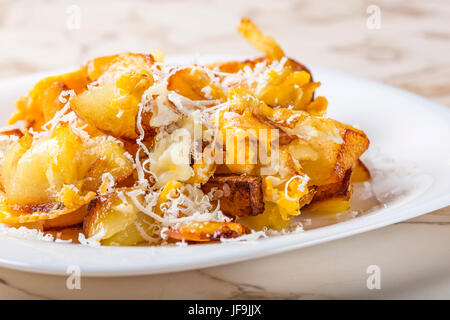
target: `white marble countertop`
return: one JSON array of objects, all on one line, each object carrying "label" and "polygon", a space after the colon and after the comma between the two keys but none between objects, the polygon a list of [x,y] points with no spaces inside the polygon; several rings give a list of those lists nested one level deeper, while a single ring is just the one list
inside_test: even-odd
[{"label": "white marble countertop", "polygon": [[[417,93],[450,107],[450,4],[447,0],[422,1],[361,1],[357,0],[335,1],[238,1],[90,1],[4,1],[0,2],[0,80],[30,73],[78,65],[92,57],[124,51],[146,52],[159,47],[168,54],[199,53],[254,54],[253,49],[234,31],[241,16],[248,16],[280,42],[286,52],[306,64],[320,65],[371,78]],[[276,298],[299,299],[322,298],[326,299],[371,298],[450,298],[450,206],[421,217],[363,234],[283,254],[219,267],[162,275],[119,278],[81,278],[81,290],[67,290],[65,277],[32,274],[0,268],[0,299],[85,298],[192,298],[207,299]],[[366,283],[369,265],[378,265],[381,271],[381,289],[368,290]],[[366,8],[375,2],[381,10],[380,29],[368,29]],[[79,28],[72,14],[80,9]]]}]

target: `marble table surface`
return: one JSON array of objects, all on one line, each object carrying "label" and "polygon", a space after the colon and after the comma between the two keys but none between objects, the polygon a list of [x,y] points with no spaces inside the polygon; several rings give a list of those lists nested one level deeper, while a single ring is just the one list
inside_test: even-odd
[{"label": "marble table surface", "polygon": [[[57,1],[43,0],[35,1],[1,0],[0,5],[0,80],[31,73],[78,65],[92,57],[123,51],[147,52],[159,47],[169,54],[197,53],[202,54],[256,54],[234,30],[241,16],[247,16],[278,40],[287,53],[305,63],[332,68],[370,78],[417,93],[444,105],[450,105],[450,4],[447,0],[375,1],[346,0],[298,1],[201,1],[197,0],[177,1]],[[285,299],[325,299],[382,298],[387,299],[450,298],[450,206],[417,218],[356,236],[265,258],[218,267],[162,275],[112,278],[81,278],[81,290],[67,290],[66,277],[33,274],[0,268],[0,299],[54,299],[129,298],[180,299],[187,298],[210,299],[255,299],[262,298]],[[380,289],[369,290],[367,286],[368,268],[371,264],[378,266],[381,273]],[[373,28],[373,7],[374,3],[380,11],[379,28]]]}]

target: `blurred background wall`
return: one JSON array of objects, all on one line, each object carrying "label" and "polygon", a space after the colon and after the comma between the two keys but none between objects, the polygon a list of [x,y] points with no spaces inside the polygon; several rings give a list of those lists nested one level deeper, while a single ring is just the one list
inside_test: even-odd
[{"label": "blurred background wall", "polygon": [[0,79],[41,71],[47,71],[69,66],[77,66],[93,57],[124,51],[148,52],[155,48],[161,48],[168,54],[181,54],[188,53],[209,54],[213,53],[254,55],[258,53],[236,33],[236,27],[242,15],[251,18],[265,32],[275,37],[289,55],[307,64],[321,65],[372,78],[413,91],[450,106],[450,0],[411,1],[317,0],[264,1],[260,0],[173,0],[169,1],[105,0],[60,0],[0,0]]}]

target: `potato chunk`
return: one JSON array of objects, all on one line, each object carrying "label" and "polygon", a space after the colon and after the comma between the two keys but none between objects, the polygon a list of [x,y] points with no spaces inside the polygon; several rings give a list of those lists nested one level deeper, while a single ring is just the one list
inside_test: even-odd
[{"label": "potato chunk", "polygon": [[263,34],[254,24],[251,20],[247,18],[242,18],[238,30],[241,35],[251,44],[260,51],[267,55],[271,59],[275,60],[279,60],[285,56],[284,52],[275,40],[271,37]]},{"label": "potato chunk", "polygon": [[205,193],[211,193],[212,197],[212,200],[220,200],[220,208],[224,214],[232,217],[253,216],[260,214],[264,211],[264,207],[262,187],[262,181],[261,177],[251,176],[229,175],[216,175],[211,177],[207,183],[201,187]]},{"label": "potato chunk", "polygon": [[304,172],[310,177],[312,185],[322,185],[337,182],[343,179],[345,174],[365,151],[369,145],[369,141],[366,135],[361,131],[351,127],[335,122],[337,124],[343,143],[337,143],[331,140],[318,137],[314,137],[310,139],[298,139],[291,143],[289,148],[293,157],[299,161],[302,166]]},{"label": "potato chunk", "polygon": [[86,214],[85,205],[87,205],[96,194],[92,192],[88,192],[85,196],[80,196],[69,203],[66,204],[59,202],[37,206],[11,206],[5,201],[3,197],[0,201],[0,222],[12,227],[19,227],[25,224],[38,223],[40,227],[44,229],[47,226],[59,226],[72,225],[72,223],[78,223],[80,219]]},{"label": "potato chunk", "polygon": [[195,222],[176,229],[169,229],[166,233],[167,236],[173,239],[197,242],[202,242],[219,241],[222,239],[236,238],[245,234],[249,231],[241,224],[234,222]]},{"label": "potato chunk", "polygon": [[[31,127],[36,131],[40,131],[42,126],[51,119],[52,119],[56,112],[60,110],[64,104],[59,98],[62,92],[68,90],[72,90],[77,94],[84,91],[88,82],[87,75],[84,69],[80,69],[73,72],[46,78],[38,82],[28,95],[20,98],[16,103],[17,111],[11,117],[8,122],[11,124],[18,122],[16,121],[24,120],[27,128]],[[67,96],[63,98],[69,98]]]},{"label": "potato chunk", "polygon": [[72,108],[77,114],[81,118],[98,129],[114,136],[119,137],[136,139],[138,136],[138,131],[136,127],[136,122],[140,104],[144,91],[154,83],[151,68],[153,61],[148,55],[128,54],[123,54],[118,56],[101,58],[88,63],[87,67],[90,78],[96,79],[97,85],[91,85],[89,89],[78,95],[73,98],[70,103]]},{"label": "potato chunk", "polygon": [[123,245],[121,246],[134,245],[146,242],[155,245],[158,241],[156,235],[158,231],[158,226],[153,219],[138,210],[131,199],[127,194],[133,188],[123,188],[102,197],[99,197],[92,201],[88,210],[88,215],[85,220],[83,226],[83,232],[86,237],[92,237],[99,234],[101,235],[100,242],[105,245]]},{"label": "potato chunk", "polygon": [[203,71],[190,68],[186,68],[175,72],[169,79],[167,89],[175,92],[191,100],[207,100],[211,99],[220,100],[225,100],[226,96],[222,89],[213,84],[214,80],[210,75]]},{"label": "potato chunk", "polygon": [[75,190],[75,193],[84,194],[89,191],[96,191],[100,185],[103,173],[110,173],[116,183],[131,175],[133,168],[133,163],[126,155],[122,146],[116,142],[101,136],[96,137],[87,141],[80,137],[67,125],[62,125],[35,139],[28,133],[12,145],[6,152],[3,162],[0,179],[5,192],[6,200],[9,204],[20,206],[53,204],[57,202],[63,202],[68,193],[63,190]]},{"label": "potato chunk", "polygon": [[370,171],[360,159],[358,159],[356,163],[354,165],[351,180],[352,183],[357,183],[369,181],[371,178]]},{"label": "potato chunk", "polygon": [[353,189],[351,183],[352,169],[348,169],[345,173],[343,179],[340,181],[333,183],[316,187],[314,196],[310,204],[305,207],[306,210],[310,212],[337,213],[344,212],[349,209],[353,193]]}]

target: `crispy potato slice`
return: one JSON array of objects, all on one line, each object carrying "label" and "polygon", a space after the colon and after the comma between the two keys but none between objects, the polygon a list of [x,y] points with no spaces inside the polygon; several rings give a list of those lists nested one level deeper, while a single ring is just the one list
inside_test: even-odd
[{"label": "crispy potato slice", "polygon": [[241,224],[234,222],[198,222],[196,223],[192,223],[181,227],[177,229],[170,229],[165,232],[168,237],[173,239],[197,242],[201,242],[220,241],[220,239],[225,239],[236,238],[245,234],[249,231]]},{"label": "crispy potato slice", "polygon": [[331,197],[320,201],[314,202],[303,208],[309,212],[330,214],[341,213],[347,211],[350,207],[353,190],[352,186],[350,185],[345,194]]},{"label": "crispy potato slice", "polygon": [[[249,59],[241,61],[224,61],[211,63],[206,66],[210,69],[217,69],[222,72],[227,73],[237,73],[247,67],[253,70],[257,64],[261,63],[265,63],[267,66],[272,61],[268,57],[264,56],[265,57],[260,57],[252,59]],[[291,68],[295,71],[306,71],[310,76],[312,82],[312,74],[310,70],[304,65],[294,59],[288,58],[288,62],[289,62],[287,66]]]},{"label": "crispy potato slice", "polygon": [[368,148],[369,146],[369,141],[366,135],[363,131],[356,129],[350,126],[344,126],[341,130],[341,136],[343,137],[344,143],[340,148],[339,153],[337,157],[337,161],[334,169],[335,173],[338,177],[343,177],[345,174]]},{"label": "crispy potato slice", "polygon": [[20,129],[14,128],[3,128],[0,132],[0,136],[5,136],[10,137],[14,136],[15,137],[20,138],[24,135],[22,131]]},{"label": "crispy potato slice", "polygon": [[120,142],[109,138],[105,136],[97,136],[90,142],[89,147],[86,151],[88,157],[91,157],[92,161],[90,166],[84,177],[83,189],[87,190],[96,191],[102,183],[102,177],[104,173],[109,173],[113,177],[115,186],[120,183],[132,175],[133,171],[133,161]]},{"label": "crispy potato slice", "polygon": [[318,138],[312,138],[308,140],[298,139],[290,144],[290,149],[291,153],[301,164],[304,172],[311,178],[311,185],[323,185],[337,182],[343,179],[345,174],[365,151],[369,145],[369,141],[364,132],[338,123],[340,134],[344,143],[337,143],[328,139]]},{"label": "crispy potato slice", "polygon": [[[363,131],[350,127],[331,119],[311,116],[307,112],[292,110],[286,108],[272,109],[264,103],[256,101],[243,92],[236,91],[236,95],[230,106],[231,110],[241,114],[241,123],[247,112],[252,112],[257,119],[282,130],[284,134],[295,138],[287,146],[292,157],[300,163],[304,172],[311,178],[310,185],[321,185],[336,182],[342,179],[345,171],[352,167],[354,163],[368,147],[369,141]],[[241,127],[233,124],[234,127]],[[246,151],[242,148],[241,152]]]},{"label": "crispy potato slice", "polygon": [[359,159],[355,162],[353,169],[353,172],[351,178],[351,183],[357,183],[369,181],[371,178],[370,172],[363,162]]},{"label": "crispy potato slice", "polygon": [[212,79],[210,75],[204,71],[190,68],[186,68],[175,72],[168,80],[167,89],[175,92],[191,100],[209,100],[211,99],[223,101],[226,99],[226,95],[223,90],[213,84],[214,79]]},{"label": "crispy potato slice", "polygon": [[[0,201],[0,223],[11,225],[13,225],[37,222],[43,222],[49,226],[53,224],[47,221],[59,218],[61,218],[61,220],[53,225],[63,225],[66,223],[71,223],[74,221],[78,221],[78,214],[83,214],[81,208],[89,203],[96,194],[92,192],[88,192],[85,196],[81,196],[69,206],[65,206],[61,203],[48,204],[45,206],[35,207],[35,211],[33,207],[19,207],[13,208],[4,201],[5,200]],[[81,211],[66,219],[62,219],[63,216],[76,212],[79,208]]]},{"label": "crispy potato slice", "polygon": [[[292,59],[288,59],[281,70],[271,70],[266,76],[266,85],[262,88],[255,90],[257,88],[249,88],[254,91],[256,97],[272,107],[292,108],[296,110],[302,110],[317,116],[323,116],[326,110],[328,103],[324,97],[319,97],[314,101],[314,92],[320,86],[320,82],[313,82],[310,71],[303,65]],[[229,73],[235,73],[244,71],[246,67],[254,70],[257,64],[262,64],[270,65],[271,61],[266,57],[251,60],[239,61],[221,62],[208,65],[210,69],[217,69],[222,72]]]},{"label": "crispy potato slice", "polygon": [[310,204],[305,207],[306,210],[310,212],[337,213],[343,212],[349,209],[352,197],[353,191],[351,183],[352,169],[348,169],[345,173],[344,177],[341,181],[334,183],[329,184],[316,187],[315,194]]},{"label": "crispy potato slice", "polygon": [[348,192],[348,190],[351,184],[352,169],[346,170],[346,172],[342,180],[337,182],[319,186],[316,187],[316,191],[312,203],[330,198],[338,196],[345,196]]},{"label": "crispy potato slice", "polygon": [[83,149],[83,141],[77,136],[66,126],[57,128],[42,138],[33,140],[32,136],[28,134],[23,137],[9,148],[5,155],[2,168],[1,177],[2,184],[4,187],[8,203],[19,205],[36,205],[55,202],[59,191],[61,190],[64,184],[68,185],[76,183],[79,178],[80,167],[81,163],[74,163],[75,155]]},{"label": "crispy potato slice", "polygon": [[115,56],[96,59],[87,65],[88,73],[90,78],[97,79],[99,85],[91,87],[87,90],[80,94],[72,98],[70,103],[72,108],[80,118],[102,131],[117,137],[136,139],[138,136],[138,131],[136,127],[136,121],[142,96],[145,90],[153,84],[153,79],[151,67],[153,60],[150,56],[129,53]]},{"label": "crispy potato slice", "polygon": [[242,18],[240,24],[238,27],[238,32],[252,45],[257,49],[265,54],[269,58],[272,60],[279,60],[285,56],[284,52],[275,40],[271,37],[263,34],[250,19],[246,18]]},{"label": "crispy potato slice", "polygon": [[106,239],[117,233],[124,230],[127,226],[135,221],[138,211],[131,202],[132,201],[123,202],[119,195],[111,192],[110,194],[100,197],[95,198],[89,205],[88,210],[88,214],[83,225],[83,231],[86,237],[91,237],[97,234],[103,230],[104,234],[102,239]]},{"label": "crispy potato slice", "polygon": [[133,73],[151,73],[150,69],[154,62],[152,55],[127,52],[125,53],[95,58],[89,61],[84,68],[89,80],[92,81],[96,81],[104,75],[108,73],[113,74],[119,72],[124,69],[130,70]]},{"label": "crispy potato slice", "polygon": [[8,122],[10,124],[16,123],[17,121],[24,120],[27,128],[31,127],[36,131],[40,131],[43,124],[52,119],[56,112],[60,110],[64,104],[59,99],[61,92],[67,90],[74,90],[75,93],[78,94],[85,90],[88,82],[87,75],[84,69],[80,69],[73,72],[46,78],[38,82],[28,95],[20,98],[16,103],[17,111],[10,118]]},{"label": "crispy potato slice", "polygon": [[43,229],[46,230],[58,228],[66,228],[72,226],[78,225],[82,223],[87,214],[87,204],[70,213],[65,214],[54,219],[45,220],[43,223]]},{"label": "crispy potato slice", "polygon": [[211,193],[212,199],[213,201],[220,200],[220,207],[223,213],[231,217],[254,216],[260,214],[264,211],[264,205],[262,187],[262,181],[261,177],[251,176],[229,175],[215,175],[209,179],[207,183],[202,186],[202,190],[206,193]]},{"label": "crispy potato slice", "polygon": [[64,202],[61,198],[64,187],[71,186],[73,190],[78,189],[81,195],[88,191],[96,191],[102,182],[102,175],[109,172],[117,184],[132,173],[134,163],[127,156],[124,149],[119,143],[104,136],[99,136],[87,141],[79,137],[68,125],[60,125],[45,135],[33,140],[32,136],[28,134],[12,144],[6,153],[2,163],[0,180],[5,192],[7,204],[22,206],[29,205],[34,206],[50,204],[51,207],[55,202]]},{"label": "crispy potato slice", "polygon": [[[103,234],[100,240],[103,245],[115,245],[130,246],[146,242],[152,244],[156,243],[157,239],[154,233],[157,232],[158,228],[153,219],[139,211],[135,206],[129,196],[127,196],[127,192],[134,190],[133,188],[123,188],[114,193],[108,194],[102,197],[97,198],[89,204],[88,214],[83,224],[83,233],[88,238],[99,234]],[[119,191],[123,196],[119,196]],[[124,203],[123,199],[127,200]]]}]

